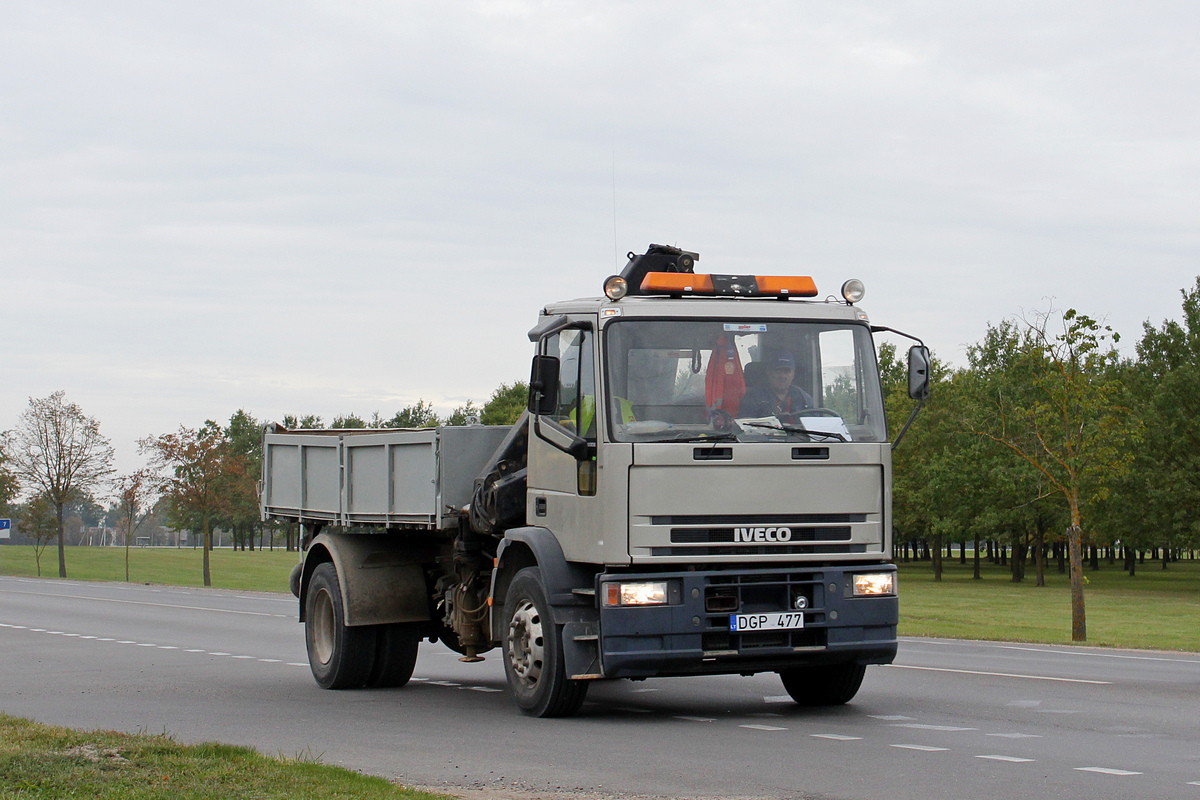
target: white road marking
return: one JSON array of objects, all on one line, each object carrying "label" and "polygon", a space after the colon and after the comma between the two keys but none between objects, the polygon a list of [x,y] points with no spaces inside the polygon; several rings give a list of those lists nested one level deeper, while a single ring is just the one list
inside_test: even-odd
[{"label": "white road marking", "polygon": [[743,724],[738,727],[754,730],[771,732],[780,731],[786,731],[788,728],[754,724]]},{"label": "white road marking", "polygon": [[850,741],[861,740],[862,737],[842,735],[838,734],[809,734],[814,738],[820,738],[838,741]]},{"label": "white road marking", "polygon": [[1001,755],[977,755],[976,758],[986,759],[1014,763],[1022,763],[1033,762],[1035,759]]},{"label": "white road marking", "polygon": [[202,649],[187,649],[183,652],[194,653],[205,653],[206,651]]},{"label": "white road marking", "polygon": [[886,721],[895,721],[914,720],[915,718],[903,715],[868,715],[875,719]]},{"label": "white road marking", "polygon": [[1006,645],[998,645],[1003,649],[1007,649],[1048,654],[1123,659],[1200,664],[1200,660],[1196,659],[1170,658],[1155,656],[1145,656],[1095,652],[1064,651]]},{"label": "white road marking", "polygon": [[992,677],[1002,677],[1035,680],[1098,685],[1111,685],[1112,682],[1095,680],[1071,678],[993,672],[907,665],[893,664],[885,665],[893,668],[940,672],[976,675]]},{"label": "white road marking", "polygon": [[915,750],[925,752],[936,752],[949,750],[947,748],[922,745],[908,744],[893,744],[889,746],[898,748]]},{"label": "white road marking", "polygon": [[709,723],[717,721],[713,718],[709,718],[693,716],[679,715],[672,717],[675,719],[686,721]]},{"label": "white road marking", "polygon": [[454,687],[460,686],[461,684],[455,682],[442,680],[440,681],[429,681],[433,685],[437,685],[441,686]]},{"label": "white road marking", "polygon": [[1110,768],[1096,767],[1079,767],[1081,768],[1073,768],[1078,771],[1084,771],[1116,776],[1126,776],[1141,775],[1144,773]]},{"label": "white road marking", "polygon": [[769,704],[782,703],[789,703],[793,702],[793,698],[789,695],[782,695],[780,696],[764,696],[764,702]]},{"label": "white road marking", "polygon": [[900,727],[925,730],[951,732],[972,731],[978,728],[936,725],[915,723],[897,723],[892,725],[894,727]]},{"label": "white road marking", "polygon": [[1016,739],[1025,738],[1042,738],[1041,735],[1022,733],[990,733],[985,735],[993,737]]},{"label": "white road marking", "polygon": [[232,609],[227,609],[159,603],[77,595],[34,592],[24,592],[8,590],[2,590],[10,593],[37,596],[45,596],[79,600],[86,600],[148,606],[233,614],[282,618],[290,619],[295,617],[289,614],[278,614]]},{"label": "white road marking", "polygon": [[634,693],[643,693],[656,692],[661,690],[657,688],[639,688],[641,689],[636,689],[631,692]]},{"label": "white road marking", "polygon": [[1200,781],[1193,781],[1188,783],[1188,785],[1191,785],[1200,786]]},{"label": "white road marking", "polygon": [[234,655],[236,656],[232,656],[232,658],[237,659],[254,659],[255,657],[247,655]]},{"label": "white road marking", "polygon": [[303,662],[288,662],[286,666],[303,667],[307,667],[311,666],[307,663]]},{"label": "white road marking", "polygon": [[216,656],[228,656],[232,654],[225,652],[224,652],[209,652],[209,655]]},{"label": "white road marking", "polygon": [[281,663],[280,659],[261,658],[257,660],[263,663]]},{"label": "white road marking", "polygon": [[632,713],[651,713],[650,709],[631,707],[613,707],[613,710],[621,712]]},{"label": "white road marking", "polygon": [[179,649],[178,647],[174,646],[158,646],[159,649],[170,650],[174,650]]},{"label": "white road marking", "polygon": [[501,692],[504,690],[492,687],[476,686],[470,687],[464,687],[474,691],[490,693]]}]

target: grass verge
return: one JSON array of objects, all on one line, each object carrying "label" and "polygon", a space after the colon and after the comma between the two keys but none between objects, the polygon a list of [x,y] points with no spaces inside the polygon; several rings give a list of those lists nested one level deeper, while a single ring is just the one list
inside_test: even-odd
[{"label": "grass verge", "polygon": [[321,764],[311,758],[268,758],[249,748],[217,744],[183,745],[164,735],[132,735],[105,731],[83,732],[48,726],[0,713],[0,799],[85,797],[100,800],[178,800],[219,797],[225,800],[280,798],[325,798],[340,800],[447,800],[447,796],[417,792],[390,784],[387,780]]},{"label": "grass verge", "polygon": [[[1068,577],[1049,564],[1044,587],[1036,587],[1032,569],[1022,583],[1012,583],[1008,568],[983,563],[980,580],[974,580],[971,562],[961,565],[956,558],[945,562],[942,581],[934,581],[932,566],[929,562],[900,563],[900,635],[1071,644],[1071,613]],[[1118,647],[1200,651],[1200,561],[1179,561],[1162,570],[1159,563],[1142,564],[1132,578],[1119,566],[1101,562],[1101,570],[1094,571],[1085,565],[1085,601],[1088,644]]]},{"label": "grass verge", "polygon": [[[282,550],[235,551],[231,549],[216,549],[210,552],[210,570],[213,587],[246,591],[288,592],[288,574],[299,558],[298,553]],[[131,582],[184,586],[203,586],[201,549],[160,547],[152,548],[134,548],[129,550],[129,576]],[[65,554],[67,577],[74,580],[123,582],[125,578],[125,549],[121,547],[66,547]],[[2,545],[0,549],[0,574],[35,578],[38,573],[33,547],[26,545]],[[41,577],[54,578],[58,576],[57,548],[50,546],[41,555]]]}]

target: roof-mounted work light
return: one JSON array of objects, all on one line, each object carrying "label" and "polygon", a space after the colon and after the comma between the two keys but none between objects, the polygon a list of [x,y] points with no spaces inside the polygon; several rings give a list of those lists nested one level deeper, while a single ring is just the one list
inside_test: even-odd
[{"label": "roof-mounted work light", "polygon": [[861,301],[865,294],[865,288],[863,282],[857,279],[849,279],[842,285],[841,292],[842,296],[848,305],[853,305]]},{"label": "roof-mounted work light", "polygon": [[613,275],[606,279],[604,283],[604,293],[609,299],[614,301],[619,300],[628,294],[628,281],[619,275]]}]

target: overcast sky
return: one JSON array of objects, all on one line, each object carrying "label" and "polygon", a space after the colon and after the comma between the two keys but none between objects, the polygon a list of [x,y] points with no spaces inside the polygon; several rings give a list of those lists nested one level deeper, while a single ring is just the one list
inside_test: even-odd
[{"label": "overcast sky", "polygon": [[602,280],[652,241],[701,252],[698,271],[812,275],[824,295],[852,276],[865,281],[871,321],[917,333],[944,359],[958,364],[989,323],[1053,303],[1106,319],[1133,346],[1144,322],[1179,316],[1180,293],[1200,272],[1200,3],[1176,2],[715,2],[171,2],[4,0],[0,19],[0,429],[13,426],[28,400],[60,389],[102,423],[124,472],[140,466],[135,440],[245,409],[264,421],[292,413],[385,415],[423,398],[443,412],[527,375],[531,348],[525,336],[544,302],[598,294]]}]

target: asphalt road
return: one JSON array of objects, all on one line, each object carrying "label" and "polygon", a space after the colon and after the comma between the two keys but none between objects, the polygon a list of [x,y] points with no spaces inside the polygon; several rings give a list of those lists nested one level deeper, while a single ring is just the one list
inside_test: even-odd
[{"label": "asphalt road", "polygon": [[904,640],[896,666],[869,668],[861,694],[847,707],[815,711],[794,707],[774,675],[607,682],[594,685],[580,716],[564,720],[534,720],[520,715],[507,696],[497,651],[480,664],[464,664],[441,645],[423,645],[413,683],[399,690],[328,692],[315,687],[308,670],[294,600],[288,595],[37,580],[0,577],[0,712],[71,727],[169,733],[185,742],[213,740],[249,745],[269,754],[305,755],[426,787],[498,787],[671,797],[855,798],[877,800],[1072,798],[1200,798],[1200,654],[920,639]]}]

